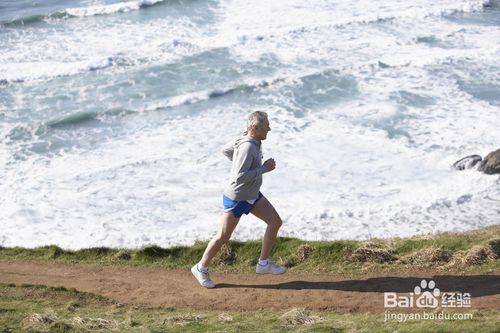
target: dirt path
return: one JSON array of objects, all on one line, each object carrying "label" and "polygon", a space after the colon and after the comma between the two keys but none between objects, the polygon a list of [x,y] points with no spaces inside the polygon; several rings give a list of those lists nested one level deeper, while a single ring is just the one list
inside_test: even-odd
[{"label": "dirt path", "polygon": [[280,276],[262,276],[254,274],[233,274],[211,273],[213,280],[218,283],[215,289],[209,290],[200,287],[188,271],[143,267],[98,266],[83,264],[70,264],[28,261],[0,261],[0,283],[21,283],[61,286],[100,294],[124,303],[220,310],[252,310],[261,308],[288,309],[296,307],[343,312],[368,312],[379,313],[384,312],[383,299],[383,292],[394,292],[409,293],[423,279],[433,278],[440,291],[450,291],[469,292],[472,296],[472,309],[500,309],[500,275],[435,275],[431,272],[418,271],[405,273],[397,276],[366,276],[350,279],[345,276],[288,273]]}]

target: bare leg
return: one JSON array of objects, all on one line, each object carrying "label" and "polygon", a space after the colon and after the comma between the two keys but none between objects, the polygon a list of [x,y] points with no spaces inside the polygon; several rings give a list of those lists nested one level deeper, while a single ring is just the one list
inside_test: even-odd
[{"label": "bare leg", "polygon": [[265,233],[262,245],[261,254],[259,259],[264,260],[268,258],[269,254],[274,243],[279,229],[282,225],[282,221],[280,217],[275,209],[269,201],[263,196],[254,206],[251,211],[251,213],[268,224]]},{"label": "bare leg", "polygon": [[236,218],[233,213],[229,212],[228,213],[224,212],[220,218],[220,226],[218,232],[214,238],[209,242],[201,260],[201,264],[206,267],[209,265],[214,256],[215,256],[222,246],[225,243],[229,240],[240,218]]}]

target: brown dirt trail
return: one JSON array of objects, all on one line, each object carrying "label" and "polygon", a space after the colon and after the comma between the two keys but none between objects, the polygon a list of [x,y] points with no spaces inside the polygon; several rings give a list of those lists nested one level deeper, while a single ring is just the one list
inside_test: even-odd
[{"label": "brown dirt trail", "polygon": [[480,310],[485,309],[500,310],[500,275],[438,275],[431,271],[417,271],[386,275],[363,275],[352,278],[348,276],[300,273],[288,273],[279,276],[244,274],[211,273],[211,277],[216,283],[216,288],[209,290],[199,286],[188,270],[176,270],[153,267],[113,266],[10,260],[0,260],[0,283],[31,284],[58,286],[96,293],[126,304],[138,304],[150,306],[167,306],[205,310],[230,310],[241,311],[265,308],[278,309],[289,309],[295,307],[302,307],[318,310],[331,310],[339,312],[363,312],[384,313],[383,292],[409,293],[423,279],[433,279],[441,291],[469,292],[472,296],[472,309]]}]

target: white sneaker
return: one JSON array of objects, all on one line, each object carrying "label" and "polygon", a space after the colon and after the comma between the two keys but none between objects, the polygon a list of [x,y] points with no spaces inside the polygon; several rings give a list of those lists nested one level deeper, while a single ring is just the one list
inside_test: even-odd
[{"label": "white sneaker", "polygon": [[209,274],[207,271],[206,273],[198,270],[197,265],[194,265],[191,269],[191,271],[194,276],[200,284],[202,286],[206,288],[213,288],[216,286],[215,285],[209,276]]},{"label": "white sneaker", "polygon": [[278,274],[282,274],[286,272],[285,268],[272,262],[273,261],[268,260],[268,264],[264,266],[263,266],[258,263],[257,262],[256,269],[256,273],[259,274],[272,274],[276,275]]}]

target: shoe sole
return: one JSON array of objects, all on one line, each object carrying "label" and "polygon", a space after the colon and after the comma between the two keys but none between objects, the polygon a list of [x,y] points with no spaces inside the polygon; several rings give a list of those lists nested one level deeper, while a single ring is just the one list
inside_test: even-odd
[{"label": "shoe sole", "polygon": [[268,272],[270,273],[265,272],[267,273],[261,272],[256,272],[256,274],[263,275],[269,274],[274,275],[280,275],[286,273],[286,271],[279,273],[272,273]]}]

